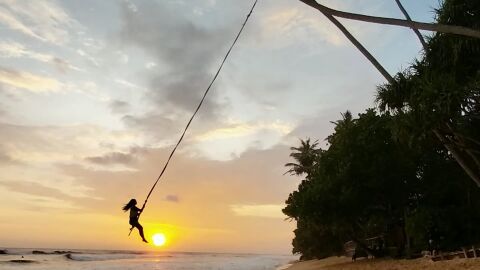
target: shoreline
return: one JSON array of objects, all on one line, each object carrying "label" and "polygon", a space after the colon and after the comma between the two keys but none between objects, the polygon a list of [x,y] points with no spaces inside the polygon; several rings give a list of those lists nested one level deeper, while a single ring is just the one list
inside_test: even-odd
[{"label": "shoreline", "polygon": [[476,270],[480,269],[480,258],[471,258],[467,259],[461,258],[449,260],[434,262],[429,258],[422,258],[409,260],[405,259],[360,259],[353,263],[350,258],[344,257],[329,257],[329,258],[318,260],[301,261],[293,263],[287,270],[322,270],[326,269],[331,270],[397,270],[436,270],[440,269],[445,270]]}]

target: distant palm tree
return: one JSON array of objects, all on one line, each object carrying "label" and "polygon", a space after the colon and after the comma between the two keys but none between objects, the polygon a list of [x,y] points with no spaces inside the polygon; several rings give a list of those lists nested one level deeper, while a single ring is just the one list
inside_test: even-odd
[{"label": "distant palm tree", "polygon": [[291,168],[284,174],[290,173],[288,174],[295,175],[300,175],[307,174],[307,179],[309,175],[310,175],[320,153],[321,153],[321,149],[318,148],[318,141],[311,142],[310,137],[305,140],[300,140],[301,145],[298,147],[293,147],[289,148],[293,151],[290,156],[295,159],[296,163],[288,163],[284,165]]},{"label": "distant palm tree", "polygon": [[331,123],[335,125],[335,128],[342,129],[343,127],[347,127],[351,125],[354,121],[352,113],[348,110],[344,113],[341,113],[342,119],[340,120],[335,121],[331,121]]}]

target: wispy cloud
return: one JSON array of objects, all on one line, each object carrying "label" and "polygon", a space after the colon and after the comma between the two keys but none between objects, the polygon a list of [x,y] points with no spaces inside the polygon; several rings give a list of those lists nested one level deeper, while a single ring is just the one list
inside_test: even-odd
[{"label": "wispy cloud", "polygon": [[88,161],[94,164],[101,165],[113,165],[115,164],[130,165],[136,162],[137,160],[136,150],[134,149],[127,153],[119,152],[113,152],[107,153],[101,156],[93,156],[85,158]]},{"label": "wispy cloud", "polygon": [[79,26],[78,22],[71,18],[63,8],[59,4],[54,1],[31,1],[9,0],[4,0],[0,5],[0,23],[2,23],[11,29],[22,33],[35,39],[54,44],[63,44],[69,42],[69,28],[75,26]]},{"label": "wispy cloud", "polygon": [[23,45],[17,42],[12,41],[8,41],[8,42],[3,41],[1,42],[0,43],[0,57],[9,58],[18,58],[25,57],[29,58],[43,62],[49,62],[54,58],[52,55],[48,54],[40,53],[29,50]]},{"label": "wispy cloud", "polygon": [[82,81],[84,82],[76,83],[67,83],[65,86],[66,91],[69,91],[81,94],[86,96],[94,100],[103,101],[101,102],[106,102],[110,101],[110,97],[103,91],[102,91],[94,81]]},{"label": "wispy cloud", "polygon": [[89,62],[96,67],[99,67],[100,65],[100,64],[99,60],[88,53],[81,49],[77,49],[76,52],[79,55],[83,57]]},{"label": "wispy cloud", "polygon": [[[75,162],[81,162],[86,163],[83,157],[100,157],[112,152],[119,152],[128,151],[132,153],[139,153],[140,149],[132,149],[131,146],[142,141],[138,137],[127,131],[112,131],[98,126],[90,125],[56,126],[25,126],[0,123],[0,141],[4,142],[0,150],[11,159],[20,162],[33,165]],[[105,145],[113,142],[115,145]]]},{"label": "wispy cloud", "polygon": [[281,210],[285,207],[284,205],[272,204],[260,204],[262,205],[254,204],[250,205],[230,205],[231,209],[236,215],[241,216],[259,217],[272,218],[280,218],[285,217]]},{"label": "wispy cloud", "polygon": [[279,6],[271,8],[260,18],[260,27],[255,30],[257,36],[257,40],[270,47],[273,45],[277,48],[287,47],[297,45],[300,39],[302,44],[306,42],[315,43],[317,47],[319,40],[333,46],[342,46],[347,43],[340,32],[336,29],[321,16],[311,16],[308,9],[293,8],[290,6],[285,6],[279,5]]},{"label": "wispy cloud", "polygon": [[227,127],[211,130],[203,134],[196,137],[197,140],[201,141],[222,139],[235,137],[239,137],[251,135],[257,132],[264,130],[274,131],[284,135],[288,134],[293,129],[292,125],[285,123],[277,122],[272,123],[257,123],[253,124],[245,123],[233,124]]},{"label": "wispy cloud", "polygon": [[82,69],[71,64],[67,61],[58,57],[45,53],[37,52],[29,49],[24,45],[20,43],[12,41],[2,41],[0,44],[0,57],[7,58],[27,58],[46,63],[50,63],[54,65],[60,72],[65,72],[70,69],[72,70],[83,71]]},{"label": "wispy cloud", "polygon": [[[43,184],[29,181],[0,181],[0,185],[7,188],[12,191],[36,196],[47,197],[59,199],[64,200],[69,200],[75,197],[70,194],[64,192],[58,188],[44,185]],[[84,197],[83,195],[79,197]]]},{"label": "wispy cloud", "polygon": [[27,90],[31,92],[38,93],[56,92],[61,91],[62,83],[53,78],[34,74],[27,72],[14,70],[0,67],[0,83],[2,83],[13,87]]},{"label": "wispy cloud", "polygon": [[0,22],[1,22],[9,27],[14,30],[22,32],[22,33],[37,39],[44,41],[45,39],[38,35],[14,16],[13,14],[6,9],[2,7],[0,7]]},{"label": "wispy cloud", "polygon": [[117,78],[116,80],[115,78],[115,83],[117,83],[125,87],[135,89],[140,89],[141,87],[133,83],[123,79]]}]

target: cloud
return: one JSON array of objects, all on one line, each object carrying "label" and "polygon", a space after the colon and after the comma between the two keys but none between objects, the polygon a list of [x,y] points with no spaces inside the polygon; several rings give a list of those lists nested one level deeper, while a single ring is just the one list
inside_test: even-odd
[{"label": "cloud", "polygon": [[46,186],[35,182],[25,181],[0,181],[0,185],[5,187],[9,189],[10,191],[27,194],[37,196],[54,198],[64,200],[70,200],[74,197],[68,194],[67,194],[56,188]]},{"label": "cloud", "polygon": [[6,9],[2,7],[0,7],[0,22],[1,22],[6,25],[12,29],[17,31],[22,32],[22,33],[40,40],[44,41],[45,39],[38,35],[32,30],[27,26],[24,24]]},{"label": "cloud", "polygon": [[[15,161],[10,157],[10,156],[3,152],[3,149],[1,153],[0,151],[0,164],[9,164]],[[1,147],[0,149],[2,149]]]},{"label": "cloud", "polygon": [[123,79],[116,79],[115,82],[119,84],[128,88],[137,89],[141,88],[141,87],[135,84],[130,82]]},{"label": "cloud", "polygon": [[[192,157],[188,153],[179,151],[149,200],[152,213],[162,209],[161,202],[180,200],[177,194],[182,194],[181,200],[181,209],[171,208],[164,210],[176,212],[174,216],[190,215],[189,219],[208,212],[208,216],[220,215],[210,220],[207,216],[199,217],[198,223],[191,226],[205,226],[216,225],[215,220],[240,215],[255,215],[251,212],[256,209],[260,212],[256,216],[279,217],[281,206],[276,207],[268,205],[278,205],[286,199],[288,194],[298,183],[283,175],[285,169],[283,165],[289,161],[288,147],[277,145],[271,149],[265,150],[258,150],[250,149],[237,158],[229,161],[216,161],[198,157]],[[89,167],[78,164],[59,164],[63,174],[73,178],[84,185],[93,188],[91,197],[107,198],[111,201],[123,201],[127,198],[136,198],[140,201],[139,195],[144,195],[149,189],[158,175],[170,151],[165,148],[150,148],[137,155],[142,161],[131,164],[134,170],[128,171],[112,171]],[[237,212],[232,212],[232,205],[236,206]],[[82,200],[81,205],[90,205]],[[116,187],[114,195],[111,187]],[[251,205],[260,205],[257,209]]]},{"label": "cloud", "polygon": [[10,41],[8,42],[2,41],[4,42],[0,42],[0,56],[6,58],[18,58],[25,57],[33,59],[38,61],[45,62],[50,62],[54,58],[52,55],[48,54],[40,53],[32,51],[27,49],[24,45],[17,42]]},{"label": "cloud", "polygon": [[[332,24],[328,22],[321,16],[312,16],[309,12],[311,11],[304,8],[280,7],[271,8],[267,14],[261,18],[261,26],[260,31],[261,39],[269,40],[268,44],[272,44],[271,39],[275,39],[278,41],[273,46],[292,46],[300,40],[304,43],[307,41],[311,43],[315,42],[318,47],[318,41],[322,40],[333,46],[342,46],[347,44],[345,39],[342,35]],[[281,36],[281,40],[277,39]]]},{"label": "cloud", "polygon": [[92,99],[104,102],[106,102],[110,101],[110,98],[106,92],[102,91],[94,81],[83,81],[80,83],[66,83],[64,87],[66,91],[74,92],[82,94]]},{"label": "cloud", "polygon": [[90,63],[94,66],[97,67],[99,67],[101,63],[99,62],[101,61],[90,54],[81,49],[77,49],[76,52],[79,55],[83,57]]},{"label": "cloud", "polygon": [[140,116],[128,115],[122,116],[122,122],[126,125],[131,129],[138,130],[143,133],[147,134],[153,137],[153,139],[159,139],[171,141],[175,140],[174,136],[180,132],[179,126],[182,125],[175,120],[174,121],[174,117],[160,113],[150,113]]},{"label": "cloud", "polygon": [[154,68],[158,65],[154,62],[149,62],[145,64],[145,68],[150,69]]},{"label": "cloud", "polygon": [[169,195],[165,196],[164,200],[167,201],[177,203],[180,201],[178,196],[176,195]]},{"label": "cloud", "polygon": [[[135,116],[139,121],[151,122],[149,115],[164,114],[169,114],[173,122],[180,118],[183,124],[185,117],[194,110],[200,99],[212,76],[212,70],[216,68],[225,52],[226,44],[232,41],[225,36],[233,36],[237,25],[222,25],[222,28],[208,28],[192,21],[190,14],[178,12],[178,3],[163,1],[159,2],[146,1],[137,3],[134,10],[127,1],[122,3],[122,16],[123,24],[119,37],[123,45],[138,48],[144,51],[152,63],[160,63],[165,69],[154,69],[152,64],[147,64],[149,77],[148,90],[145,95],[146,100],[154,104],[155,109],[144,115]],[[223,101],[219,101],[216,93],[212,91],[206,101],[199,116],[208,121],[215,121],[220,119],[224,108],[227,104]]]},{"label": "cloud", "polygon": [[83,209],[71,201],[60,199],[57,197],[49,197],[47,196],[33,195],[29,193],[36,193],[26,190],[22,192],[8,188],[15,193],[15,198],[21,202],[23,206],[17,206],[15,210],[27,210],[35,212],[45,213],[46,210],[60,210],[65,213],[66,212],[71,212],[78,213],[78,211]]},{"label": "cloud", "polygon": [[[7,111],[8,110],[5,110],[4,104],[0,103],[0,119],[7,117],[9,115]],[[0,87],[0,93],[2,89]]]},{"label": "cloud", "polygon": [[288,134],[293,128],[291,125],[277,121],[272,123],[259,123],[251,124],[247,123],[231,124],[228,127],[215,129],[209,131],[196,137],[197,140],[201,141],[222,139],[236,137],[241,137],[251,135],[261,131],[267,130],[277,132],[284,135]]},{"label": "cloud", "polygon": [[112,152],[120,152],[136,154],[145,150],[131,146],[143,141],[136,134],[128,131],[114,131],[93,125],[51,126],[33,126],[6,124],[0,122],[0,140],[2,143],[2,152],[17,161],[27,164],[33,165],[77,162],[82,163],[86,163],[84,158],[89,157],[105,155]]},{"label": "cloud", "polygon": [[1,83],[17,88],[24,89],[36,93],[56,92],[61,91],[62,83],[53,78],[32,74],[27,72],[19,71],[14,70],[0,67],[0,83]]},{"label": "cloud", "polygon": [[84,70],[71,64],[67,61],[63,59],[57,57],[53,57],[50,62],[53,63],[56,68],[59,72],[65,73],[69,70],[84,71]]},{"label": "cloud", "polygon": [[27,58],[31,59],[45,63],[49,63],[53,64],[56,69],[60,72],[64,73],[69,70],[83,71],[81,68],[74,66],[67,61],[58,57],[49,54],[43,53],[38,52],[30,50],[23,45],[17,42],[11,41],[4,41],[0,43],[0,57],[7,58]]},{"label": "cloud", "polygon": [[270,218],[285,218],[285,216],[281,210],[286,206],[282,204],[278,205],[276,204],[266,204],[264,205],[231,205],[231,208],[234,213],[239,216],[259,217]]},{"label": "cloud", "polygon": [[117,114],[123,114],[128,112],[130,108],[130,104],[127,102],[119,100],[114,100],[110,102],[109,106],[112,113]]},{"label": "cloud", "polygon": [[124,0],[124,1],[129,9],[133,12],[138,12],[138,9],[136,5],[130,1],[128,0]]},{"label": "cloud", "polygon": [[134,163],[136,160],[135,156],[129,153],[113,152],[111,152],[101,156],[96,156],[84,158],[88,161],[95,164],[104,165],[120,164],[127,165]]},{"label": "cloud", "polygon": [[35,39],[54,44],[63,44],[69,42],[69,28],[80,26],[76,21],[69,16],[63,8],[54,1],[31,1],[5,0],[0,5],[0,22],[7,26],[11,29],[22,33]]}]

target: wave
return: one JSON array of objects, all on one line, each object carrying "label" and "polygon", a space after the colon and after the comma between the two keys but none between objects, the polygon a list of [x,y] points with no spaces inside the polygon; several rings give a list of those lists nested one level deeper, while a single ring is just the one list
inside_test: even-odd
[{"label": "wave", "polygon": [[38,262],[34,260],[18,259],[16,260],[10,260],[7,262],[16,263],[26,264],[33,263],[38,263]]},{"label": "wave", "polygon": [[46,255],[63,254],[80,254],[81,252],[72,251],[68,250],[67,251],[63,250],[48,251],[34,250],[33,249],[32,254],[41,255]]},{"label": "wave", "polygon": [[45,249],[47,250],[29,249],[17,248],[13,248],[11,249],[0,249],[0,255],[52,255],[73,254],[79,254],[84,253],[79,251],[65,250],[53,250]]},{"label": "wave", "polygon": [[141,255],[148,254],[147,252],[143,251],[115,250],[94,250],[60,249],[42,249],[20,248],[0,248],[0,255],[54,255],[77,254],[124,254]]},{"label": "wave", "polygon": [[70,253],[64,255],[67,259],[75,261],[100,261],[113,260],[130,259],[135,258],[138,256],[135,254],[119,254],[121,253],[115,254],[78,254]]},{"label": "wave", "polygon": [[134,259],[143,258],[141,259],[154,258],[171,258],[175,256],[169,255],[158,255],[137,252],[123,253],[117,252],[119,253],[90,254],[66,254],[64,255],[66,259],[76,261],[100,261],[115,260]]}]

